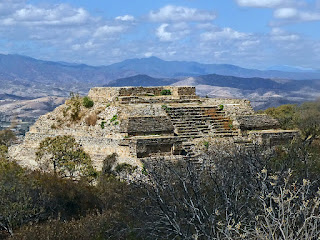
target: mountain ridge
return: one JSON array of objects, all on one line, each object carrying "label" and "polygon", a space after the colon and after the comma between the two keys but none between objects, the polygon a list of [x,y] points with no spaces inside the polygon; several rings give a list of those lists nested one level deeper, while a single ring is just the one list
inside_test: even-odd
[{"label": "mountain ridge", "polygon": [[[90,88],[104,86],[125,86],[132,85],[136,86],[147,85],[151,86],[160,85],[174,85],[185,84],[196,86],[197,91],[200,95],[214,97],[247,98],[254,102],[256,109],[266,106],[275,106],[281,103],[297,103],[314,99],[320,95],[318,88],[319,80],[301,80],[316,76],[320,79],[320,73],[300,73],[272,71],[264,71],[253,69],[247,69],[228,64],[203,64],[195,62],[179,61],[166,61],[156,57],[137,59],[128,59],[124,61],[106,66],[91,66],[83,64],[47,61],[19,55],[8,55],[0,54],[0,113],[3,119],[7,119],[6,105],[10,105],[11,112],[20,116],[36,118],[41,114],[36,108],[30,109],[26,100],[23,104],[28,107],[23,108],[20,106],[23,100],[42,99],[49,96],[67,98],[72,91],[86,96]],[[290,76],[300,79],[299,81],[289,80]],[[267,75],[272,77],[263,77]]]},{"label": "mountain ridge", "polygon": [[190,77],[182,79],[154,78],[146,75],[139,75],[131,77],[114,80],[103,86],[110,87],[134,86],[133,87],[141,86],[145,87],[170,85],[179,86],[195,86],[198,94],[202,96],[221,98],[245,98],[250,100],[255,108],[256,109],[261,109],[272,106],[278,106],[282,104],[295,103],[300,103],[313,100],[320,96],[320,80],[287,80],[283,81],[253,77],[254,78],[246,78],[213,74]]}]

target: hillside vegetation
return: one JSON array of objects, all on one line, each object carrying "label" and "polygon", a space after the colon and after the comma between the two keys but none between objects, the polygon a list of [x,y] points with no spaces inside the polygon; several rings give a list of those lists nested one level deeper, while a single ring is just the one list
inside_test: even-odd
[{"label": "hillside vegetation", "polygon": [[[1,153],[0,158],[0,239],[148,239],[306,239],[317,239],[320,234],[320,192],[318,188],[320,177],[320,100],[299,105],[286,105],[275,108],[267,109],[266,113],[276,117],[284,129],[301,129],[301,138],[272,150],[259,147],[244,149],[238,146],[225,143],[216,144],[204,143],[203,164],[196,167],[188,161],[169,164],[161,159],[146,163],[140,171],[143,178],[128,180],[127,176],[135,170],[129,165],[114,165],[117,155],[106,156],[103,170],[95,176],[94,183],[86,178],[78,179],[62,178],[57,174],[25,169],[7,158],[7,147],[15,141],[14,135],[7,129],[0,132]],[[81,152],[78,147],[73,150]],[[55,150],[60,151],[59,145]]]}]

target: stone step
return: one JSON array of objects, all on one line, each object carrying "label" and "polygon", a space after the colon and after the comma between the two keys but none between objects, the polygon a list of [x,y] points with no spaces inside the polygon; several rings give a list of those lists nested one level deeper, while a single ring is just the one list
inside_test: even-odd
[{"label": "stone step", "polygon": [[220,120],[229,121],[229,119],[225,117],[215,117],[200,115],[189,116],[183,115],[179,115],[177,116],[171,116],[169,117],[173,120],[184,119],[198,119],[200,118],[211,121],[218,121]]},{"label": "stone step", "polygon": [[202,114],[212,116],[222,116],[226,114],[223,112],[219,112],[209,113],[206,111],[200,111],[202,110],[196,111],[192,110],[191,112],[191,110],[187,111],[189,110],[179,111],[171,110],[167,110],[168,114],[175,115],[191,115]]},{"label": "stone step", "polygon": [[210,131],[210,128],[208,126],[202,127],[192,126],[194,127],[179,127],[175,128],[178,130],[191,131],[206,131],[204,130]]},{"label": "stone step", "polygon": [[209,134],[209,132],[193,132],[184,131],[176,133],[179,135],[190,136],[203,136]]},{"label": "stone step", "polygon": [[224,111],[219,109],[218,107],[212,106],[185,106],[181,107],[171,106],[167,106],[171,108],[169,109],[176,110],[213,110],[221,112],[225,112]]},{"label": "stone step", "polygon": [[179,134],[186,134],[191,133],[204,134],[208,134],[210,131],[193,130],[194,131],[186,130],[180,130],[176,132]]},{"label": "stone step", "polygon": [[229,133],[216,133],[211,136],[216,137],[233,137],[238,135],[239,134]]},{"label": "stone step", "polygon": [[183,137],[190,138],[188,139],[193,138],[200,138],[204,136],[201,134],[189,134],[185,133],[177,136]]},{"label": "stone step", "polygon": [[171,119],[172,123],[175,124],[189,124],[194,122],[197,123],[204,123],[206,124],[211,121],[209,121],[205,119]]},{"label": "stone step", "polygon": [[214,114],[216,115],[206,113],[204,112],[194,111],[196,112],[169,112],[169,115],[172,116],[196,116],[198,115],[212,117],[218,117],[225,116],[225,114]]},{"label": "stone step", "polygon": [[201,132],[196,131],[194,132],[187,131],[185,132],[180,132],[181,135],[188,136],[194,136],[201,135]]},{"label": "stone step", "polygon": [[200,128],[198,129],[203,128],[209,129],[208,128],[210,127],[207,125],[193,124],[188,124],[184,125],[180,124],[182,125],[173,125],[177,128],[192,128],[190,129],[195,128]]},{"label": "stone step", "polygon": [[178,129],[186,129],[184,130],[191,129],[189,130],[196,129],[208,129],[210,128],[206,125],[187,125],[185,126],[174,126]]},{"label": "stone step", "polygon": [[196,133],[201,134],[201,131],[196,130],[198,129],[191,130],[185,129],[187,130],[181,129],[179,130],[181,130],[180,133]]},{"label": "stone step", "polygon": [[168,113],[203,113],[212,115],[215,114],[225,114],[225,112],[223,111],[218,111],[216,110],[210,111],[210,108],[209,110],[201,109],[197,109],[193,108],[193,109],[184,108],[178,109],[168,107],[166,108]]}]

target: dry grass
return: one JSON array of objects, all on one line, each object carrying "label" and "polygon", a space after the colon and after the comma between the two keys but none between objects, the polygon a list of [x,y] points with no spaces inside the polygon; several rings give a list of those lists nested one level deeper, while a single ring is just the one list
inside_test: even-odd
[{"label": "dry grass", "polygon": [[97,120],[97,116],[94,112],[93,114],[90,114],[85,120],[85,121],[88,126],[92,126],[96,125]]}]

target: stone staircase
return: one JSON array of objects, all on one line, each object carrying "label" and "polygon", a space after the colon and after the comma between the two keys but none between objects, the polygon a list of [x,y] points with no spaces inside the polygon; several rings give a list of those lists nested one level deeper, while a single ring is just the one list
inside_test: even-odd
[{"label": "stone staircase", "polygon": [[173,125],[175,129],[175,133],[183,140],[183,147],[187,154],[187,156],[192,158],[196,156],[194,154],[192,151],[192,139],[196,138],[200,138],[205,136],[220,137],[232,137],[238,135],[238,132],[232,129],[230,119],[226,117],[224,112],[217,107],[211,106],[181,106],[177,107],[173,106],[165,106],[164,108],[170,118]]},{"label": "stone staircase", "polygon": [[170,106],[165,108],[166,111],[170,118],[173,125],[178,136],[186,138],[198,138],[202,137],[206,135],[221,137],[228,137],[233,136],[238,133],[231,128],[229,118],[226,117],[224,112],[216,107],[188,106],[184,107],[174,107]]},{"label": "stone staircase", "polygon": [[146,97],[138,96],[126,96],[118,97],[118,100],[120,104],[162,104],[183,103],[196,103],[196,104],[201,102],[198,96],[187,96],[181,95],[183,96],[179,96],[179,98],[172,98],[163,96],[161,97],[157,96],[151,97],[144,96]]}]

